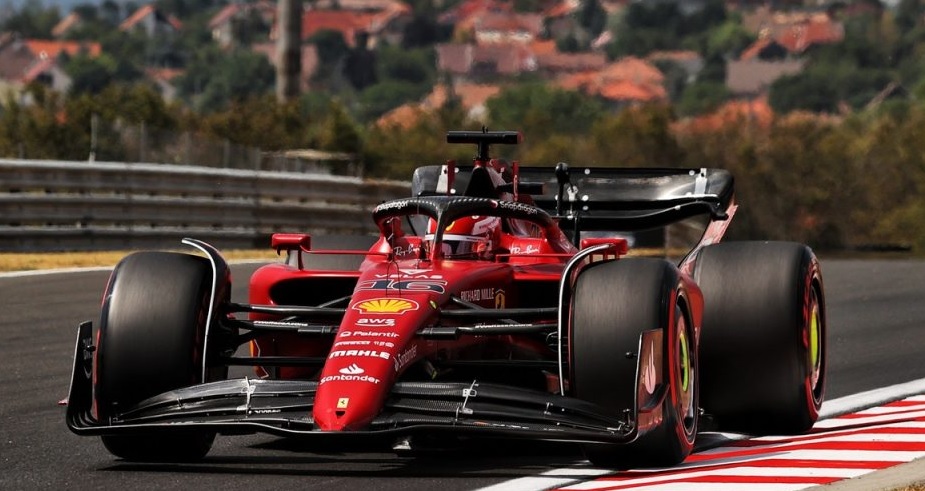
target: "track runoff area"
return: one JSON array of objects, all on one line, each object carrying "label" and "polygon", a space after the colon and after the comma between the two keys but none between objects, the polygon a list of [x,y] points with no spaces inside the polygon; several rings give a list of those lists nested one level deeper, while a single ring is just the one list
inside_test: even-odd
[{"label": "track runoff area", "polygon": [[669,468],[615,472],[581,465],[551,470],[536,476],[521,478],[484,488],[479,491],[533,491],[554,489],[564,491],[612,491],[627,490],[660,491],[794,491],[837,482],[906,463],[925,456],[925,379],[914,381],[824,402],[819,420],[811,432],[802,435],[761,437],[749,439],[745,435],[722,433],[702,433],[699,448],[680,465]]}]

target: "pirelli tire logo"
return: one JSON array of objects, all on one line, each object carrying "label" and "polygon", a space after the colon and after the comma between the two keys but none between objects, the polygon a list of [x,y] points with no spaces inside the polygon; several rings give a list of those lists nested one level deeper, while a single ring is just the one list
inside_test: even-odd
[{"label": "pirelli tire logo", "polygon": [[352,308],[362,313],[385,314],[401,315],[408,311],[419,310],[419,305],[416,301],[408,299],[388,298],[377,298],[362,301],[355,303]]}]

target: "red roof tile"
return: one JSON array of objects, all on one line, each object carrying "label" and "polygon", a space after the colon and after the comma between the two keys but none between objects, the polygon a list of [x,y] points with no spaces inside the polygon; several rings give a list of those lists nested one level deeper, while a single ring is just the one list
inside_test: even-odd
[{"label": "red roof tile", "polygon": [[667,94],[663,86],[664,75],[650,63],[635,57],[627,57],[596,71],[585,71],[567,75],[559,78],[557,82],[558,86],[568,90],[578,90],[590,95],[596,95],[610,100],[625,101],[629,100],[642,101],[663,100],[667,98]]},{"label": "red roof tile", "polygon": [[[131,29],[149,15],[158,15],[158,10],[153,4],[149,4],[142,7],[137,10],[120,24],[119,29],[123,31]],[[169,15],[164,18],[173,28],[179,30],[182,26],[182,22],[172,15]]]},{"label": "red roof tile", "polygon": [[767,97],[759,97],[751,100],[739,100],[727,102],[712,113],[679,121],[673,129],[680,132],[693,133],[712,132],[731,125],[739,125],[746,121],[759,127],[766,128],[770,126],[774,118],[774,113],[767,101]]},{"label": "red roof tile", "polygon": [[85,53],[92,57],[100,56],[101,52],[101,45],[95,42],[75,41],[60,41],[38,40],[30,39],[24,41],[25,45],[39,58],[46,58],[55,59],[62,53],[67,53],[70,57],[81,53]]},{"label": "red roof tile", "polygon": [[79,24],[82,20],[79,14],[75,12],[72,12],[68,15],[52,28],[51,35],[57,38],[62,36],[67,33],[67,31]]}]

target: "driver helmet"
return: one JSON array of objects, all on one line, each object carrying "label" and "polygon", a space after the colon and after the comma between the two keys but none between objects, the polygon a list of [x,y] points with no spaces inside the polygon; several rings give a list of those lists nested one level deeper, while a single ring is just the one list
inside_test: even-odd
[{"label": "driver helmet", "polygon": [[[443,257],[451,259],[480,259],[491,258],[492,253],[498,246],[501,236],[501,218],[489,216],[469,216],[455,220],[444,230],[442,246]],[[428,234],[425,239],[432,241],[436,230],[436,222],[431,219],[428,226]]]}]

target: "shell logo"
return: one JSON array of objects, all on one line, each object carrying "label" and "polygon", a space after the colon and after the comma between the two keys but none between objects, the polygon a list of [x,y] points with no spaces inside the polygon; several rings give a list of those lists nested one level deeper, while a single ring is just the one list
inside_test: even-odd
[{"label": "shell logo", "polygon": [[407,311],[412,310],[418,310],[419,304],[412,300],[388,298],[378,298],[363,301],[354,305],[353,308],[361,312],[366,313],[395,314],[402,314]]}]

